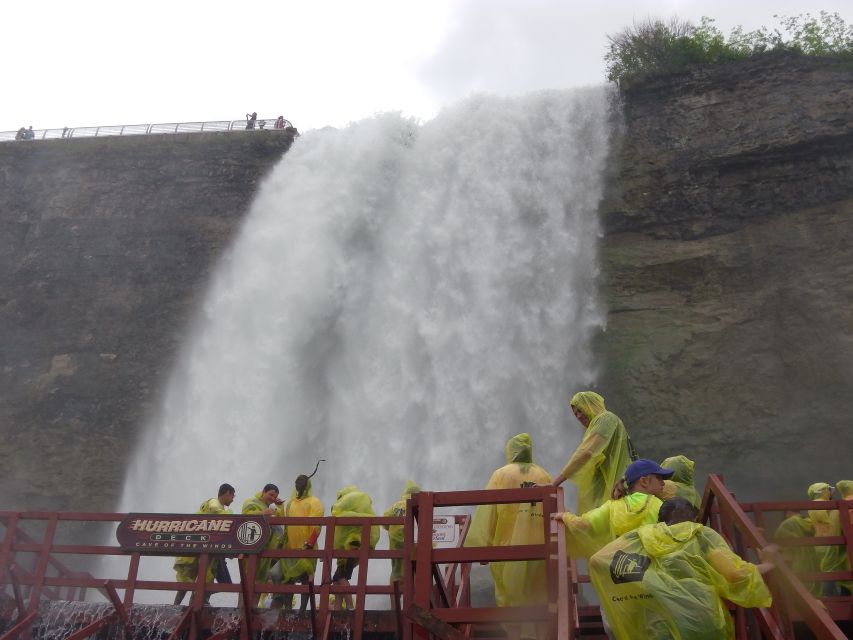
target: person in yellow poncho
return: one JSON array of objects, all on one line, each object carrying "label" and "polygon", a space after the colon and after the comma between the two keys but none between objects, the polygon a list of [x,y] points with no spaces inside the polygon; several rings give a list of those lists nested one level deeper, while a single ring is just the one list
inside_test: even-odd
[{"label": "person in yellow poncho", "polygon": [[[832,535],[832,525],[830,518],[831,511],[823,509],[808,510],[808,516],[813,525],[815,537],[826,537]],[[831,501],[834,487],[825,482],[817,482],[810,485],[807,491],[809,499],[813,501]],[[816,546],[815,550],[821,566],[831,561],[824,557],[832,554],[832,546]],[[834,582],[824,582],[821,595],[828,596],[836,596],[836,591]]]},{"label": "person in yellow poncho", "polygon": [[553,519],[564,524],[566,528],[566,544],[569,555],[574,558],[587,558],[621,535],[642,525],[657,522],[659,509],[662,503],[660,499],[664,488],[664,481],[672,475],[672,471],[661,467],[651,460],[640,459],[631,463],[625,470],[623,497],[609,500],[602,505],[579,516],[569,512],[552,514]]},{"label": "person in yellow poncho", "polygon": [[572,480],[578,487],[578,506],[577,513],[581,514],[605,503],[610,497],[610,491],[631,461],[632,457],[630,441],[622,421],[615,414],[606,410],[603,397],[593,391],[582,391],[574,395],[570,403],[574,415],[585,428],[583,439],[567,463],[552,483],[557,487],[567,479]]},{"label": "person in yellow poncho", "polygon": [[[211,498],[202,503],[196,513],[201,514],[231,514],[229,507],[233,502],[236,492],[233,486],[224,482],[219,488],[217,498]],[[176,581],[181,582],[193,582],[197,579],[200,558],[196,555],[176,558],[173,567],[176,572]],[[211,557],[206,573],[206,582],[212,582],[217,574],[217,563],[225,562],[225,558]],[[180,605],[187,591],[178,590],[174,600],[174,605]]]},{"label": "person in yellow poncho", "polygon": [[[820,561],[813,546],[792,546],[790,547],[782,547],[782,555],[794,573],[816,573],[820,571]],[[774,533],[774,539],[797,539],[814,536],[814,526],[810,519],[795,511],[788,511],[785,518],[776,529]],[[805,587],[815,596],[821,596],[821,584],[813,582],[804,582]]]},{"label": "person in yellow poncho", "polygon": [[[837,545],[826,547],[820,562],[820,570],[828,572],[833,571],[851,571],[851,564],[846,547]],[[841,514],[838,510],[829,512],[829,526],[827,535],[838,536],[844,535],[844,530],[842,526]],[[853,500],[853,480],[841,480],[836,483],[836,488],[842,500]],[[841,596],[849,596],[853,590],[853,581],[838,581],[837,585]],[[849,513],[850,524],[853,524],[853,506]]]},{"label": "person in yellow poncho", "polygon": [[[523,545],[543,543],[546,524],[543,519],[543,511],[541,502],[516,504],[482,505],[476,508],[465,542],[465,547]],[[547,587],[544,561],[490,562],[490,569],[495,585],[495,597],[497,606],[513,606],[547,603]],[[515,489],[550,483],[551,479],[548,473],[534,462],[531,438],[526,432],[513,437],[507,442],[505,451],[507,464],[494,472],[485,489]],[[537,637],[529,625],[505,624],[505,629],[509,637]]]},{"label": "person in yellow poncho", "polygon": [[683,498],[673,498],[665,503],[660,512],[661,523],[645,525],[620,537],[597,552],[590,560],[590,577],[599,595],[611,636],[617,640],[729,640],[735,637],[732,619],[723,598],[743,607],[769,607],[773,599],[761,575],[774,568],[769,555],[762,554],[762,564],[756,565],[745,561],[731,551],[724,539],[712,529],[694,522],[698,510]]},{"label": "person in yellow poncho", "polygon": [[661,462],[661,466],[674,472],[671,478],[666,479],[662,499],[666,500],[677,496],[687,499],[697,510],[701,504],[701,498],[696,490],[694,478],[694,461],[682,455],[678,455],[667,458]]},{"label": "person in yellow poncho", "polygon": [[[310,477],[300,473],[295,480],[295,488],[285,506],[284,511],[285,517],[323,517],[324,507],[321,501],[313,495]],[[317,562],[317,558],[282,558],[279,562],[282,576],[282,582],[286,584],[307,583],[310,576],[314,575]],[[321,526],[309,525],[287,525],[282,548],[293,550],[313,549],[321,530]],[[300,600],[300,612],[305,612],[309,601],[307,594],[303,594]],[[292,594],[284,594],[283,601],[285,608],[290,609],[292,605]]]},{"label": "person in yellow poncho", "polygon": [[[338,490],[336,501],[331,509],[331,514],[336,517],[363,517],[376,515],[372,507],[372,501],[368,494],[361,491],[354,485],[350,485]],[[334,549],[341,550],[356,550],[362,547],[362,525],[336,525],[334,535]],[[359,562],[359,558],[338,558],[336,562],[336,569],[331,583],[348,586],[354,571]],[[350,594],[346,594],[336,599],[336,606],[353,610],[353,605]],[[369,543],[370,549],[374,549],[379,539],[381,529],[377,526],[371,526]]]},{"label": "person in yellow poncho", "polygon": [[[267,483],[261,491],[245,501],[242,506],[242,514],[248,514],[281,517],[283,516],[283,502],[279,497],[279,489],[275,484]],[[274,558],[258,558],[255,579],[256,583],[268,582],[270,570],[274,563]],[[279,549],[283,536],[283,526],[271,526],[271,535],[265,549]],[[281,608],[283,601],[273,599],[272,608]]]},{"label": "person in yellow poncho", "polygon": [[[392,505],[383,515],[387,517],[401,517],[405,516],[407,503],[408,499],[421,491],[420,487],[411,480],[407,480],[404,490],[399,500]],[[404,529],[403,525],[383,525],[383,527],[388,532],[389,542],[389,549],[396,550],[402,549],[404,545]],[[402,559],[392,559],[392,568],[389,580],[390,583],[402,581],[403,575],[403,563]]]}]

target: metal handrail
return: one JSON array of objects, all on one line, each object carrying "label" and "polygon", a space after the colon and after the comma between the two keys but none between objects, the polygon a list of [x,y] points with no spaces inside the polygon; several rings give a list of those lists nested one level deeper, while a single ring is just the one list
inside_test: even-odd
[{"label": "metal handrail", "polygon": [[[746,515],[744,510],[727,489],[720,476],[712,474],[708,479],[703,499],[700,522],[708,522],[725,536],[737,538],[736,550],[742,555],[746,549],[760,550],[770,545],[762,530]],[[841,640],[846,637],[833,620],[827,611],[808,591],[787,565],[782,557],[775,559],[776,568],[768,577],[780,587],[785,597],[785,603],[799,614],[817,639],[824,640]]]},{"label": "metal handrail", "polygon": [[276,118],[258,118],[253,129],[247,129],[247,119],[187,122],[142,124],[108,125],[68,128],[32,129],[32,136],[22,140],[18,138],[19,131],[0,131],[0,142],[18,141],[23,142],[52,139],[66,139],[86,137],[93,137],[188,133],[246,131],[286,131],[293,128],[292,122],[285,119],[283,128],[275,129]]},{"label": "metal handrail", "polygon": [[[447,625],[460,625],[468,628],[469,634],[476,627],[511,621],[541,622],[546,624],[548,638],[572,640],[574,629],[569,625],[570,607],[565,581],[568,575],[568,564],[559,526],[552,522],[551,515],[563,509],[562,490],[548,486],[512,489],[442,492],[421,492],[411,497],[406,514],[406,539],[415,542],[407,551],[404,566],[404,601],[409,604],[406,613],[408,619],[404,633],[406,639],[415,640],[437,634],[428,622],[447,632],[437,637],[456,637],[457,631]],[[543,515],[543,542],[539,544],[514,545],[501,547],[471,547],[448,549],[433,548],[430,538],[430,529],[422,524],[432,520],[436,508],[454,508],[481,505],[521,503],[542,503]],[[448,566],[476,562],[503,562],[537,560],[545,562],[549,596],[548,601],[537,605],[494,607],[473,606],[469,601],[446,597],[446,575],[435,569],[440,565]]]}]

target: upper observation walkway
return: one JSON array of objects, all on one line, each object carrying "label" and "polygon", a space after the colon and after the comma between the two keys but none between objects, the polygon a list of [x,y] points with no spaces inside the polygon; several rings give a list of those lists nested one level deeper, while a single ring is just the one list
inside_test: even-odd
[{"label": "upper observation walkway", "polygon": [[66,139],[88,137],[120,136],[187,133],[274,130],[293,131],[293,125],[286,119],[280,123],[276,117],[271,118],[258,118],[253,128],[247,129],[247,119],[164,123],[52,128],[46,129],[20,129],[16,131],[0,131],[0,142],[18,141],[24,142],[53,139]]}]

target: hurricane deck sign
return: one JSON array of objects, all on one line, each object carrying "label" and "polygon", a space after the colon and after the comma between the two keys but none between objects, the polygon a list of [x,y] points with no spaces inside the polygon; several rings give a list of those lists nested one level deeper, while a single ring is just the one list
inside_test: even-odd
[{"label": "hurricane deck sign", "polygon": [[270,527],[263,516],[241,515],[135,514],[131,513],[118,524],[116,535],[120,546],[126,551],[157,554],[191,555],[205,553],[224,553],[233,554],[260,553],[265,547],[270,535]]}]

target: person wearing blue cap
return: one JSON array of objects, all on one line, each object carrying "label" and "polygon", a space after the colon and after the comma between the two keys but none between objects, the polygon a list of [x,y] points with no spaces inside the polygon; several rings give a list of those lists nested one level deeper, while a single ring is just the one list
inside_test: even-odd
[{"label": "person wearing blue cap", "polygon": [[574,558],[582,557],[588,558],[600,549],[620,536],[645,524],[657,522],[661,501],[664,490],[664,480],[671,477],[675,471],[662,467],[652,460],[640,459],[629,464],[620,482],[624,482],[625,494],[620,497],[609,500],[602,505],[581,515],[576,515],[569,512],[559,512],[552,515],[554,520],[563,522],[566,528],[566,544],[569,555]]}]

